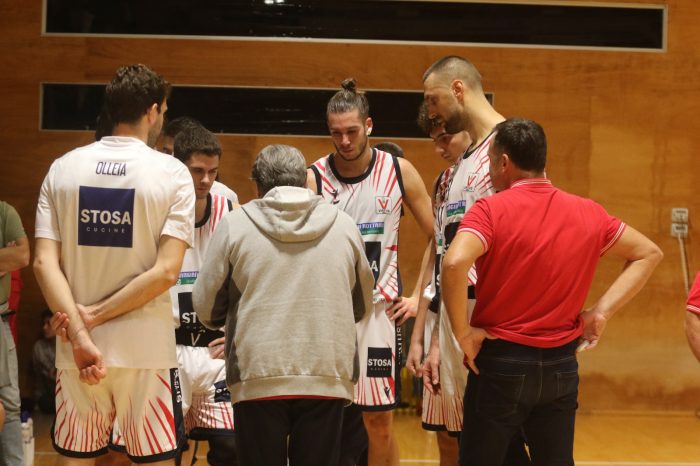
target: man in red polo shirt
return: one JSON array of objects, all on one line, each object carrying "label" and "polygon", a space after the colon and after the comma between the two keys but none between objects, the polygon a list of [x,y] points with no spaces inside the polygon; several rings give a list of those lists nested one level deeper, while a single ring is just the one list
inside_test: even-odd
[{"label": "man in red polo shirt", "polygon": [[[578,388],[576,349],[580,339],[590,349],[598,343],[608,319],[640,290],[662,257],[662,251],[645,236],[610,215],[598,203],[557,190],[545,176],[546,138],[541,126],[530,120],[510,119],[496,125],[496,134],[489,150],[490,173],[496,194],[479,200],[466,214],[444,260],[442,272],[443,297],[455,335],[465,353],[467,363],[471,369],[464,398],[464,425],[461,437],[460,463],[464,466],[500,464],[514,433],[524,427],[533,463],[543,465],[573,465],[573,437]],[[621,257],[627,263],[618,278],[591,308],[582,310],[599,258],[606,253]],[[476,303],[470,323],[467,317],[467,272],[474,262],[477,270]]]},{"label": "man in red polo shirt", "polygon": [[685,329],[688,342],[691,349],[696,358],[700,361],[700,273],[698,273],[692,286],[687,300],[685,324]]}]

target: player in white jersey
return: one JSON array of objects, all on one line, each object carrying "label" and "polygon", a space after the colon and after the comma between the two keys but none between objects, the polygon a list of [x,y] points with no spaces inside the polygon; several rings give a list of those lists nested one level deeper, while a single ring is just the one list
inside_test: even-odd
[{"label": "player in white jersey", "polygon": [[[453,134],[466,131],[472,139],[471,146],[453,173],[444,210],[437,220],[441,223],[443,247],[441,253],[443,258],[456,232],[457,228],[467,209],[479,198],[493,193],[490,177],[479,175],[479,170],[488,170],[488,150],[493,138],[495,126],[506,119],[491,106],[484,93],[480,73],[472,63],[462,57],[447,56],[434,63],[423,75],[425,101],[429,118],[437,120],[437,124],[443,126],[446,133]],[[444,378],[442,371],[448,356],[441,353],[439,358],[428,356],[423,367],[424,384],[433,389],[439,384],[443,391],[450,385],[454,391],[461,382],[461,377]],[[463,366],[463,353],[459,347],[454,348],[447,340],[453,339],[449,319],[440,319],[439,334],[440,350],[444,352],[444,348],[450,348],[448,370],[452,376],[458,373],[456,360],[460,359],[459,364]],[[522,435],[515,435],[503,465],[520,465],[529,464],[529,457],[525,450]],[[474,267],[469,270],[468,309],[464,310],[469,314],[474,305],[474,285],[477,279]],[[441,312],[446,317],[444,306],[441,304]],[[462,390],[467,386],[465,378]],[[460,111],[454,111],[456,105]],[[439,367],[434,363],[439,360]]]},{"label": "player in white jersey", "polygon": [[[215,465],[236,465],[236,457],[233,428],[233,415],[230,395],[226,383],[225,362],[221,351],[223,332],[210,330],[198,322],[192,304],[192,289],[202,264],[212,236],[222,217],[233,209],[233,203],[225,197],[211,192],[212,185],[217,175],[222,149],[216,137],[201,125],[183,129],[175,138],[174,155],[188,167],[194,183],[196,196],[195,213],[195,240],[193,248],[186,252],[178,283],[170,289],[173,306],[173,314],[177,324],[176,335],[178,359],[181,375],[183,412],[185,417],[185,430],[188,438],[195,440],[205,440],[209,441],[208,464]],[[183,455],[182,464],[189,465],[194,448],[190,450],[190,454]]]},{"label": "player in white jersey", "polygon": [[[174,142],[177,135],[186,128],[193,127],[199,127],[204,126],[198,121],[189,117],[179,117],[165,123],[156,143],[156,149],[162,152],[170,155],[174,155]],[[223,196],[230,200],[234,205],[238,203],[238,196],[234,191],[224,184],[218,181],[218,174],[216,179],[213,183],[210,190],[212,194],[218,194]]]},{"label": "player in white jersey", "polygon": [[[182,394],[182,409],[184,416],[185,433],[190,440],[207,440],[209,444],[207,458],[209,465],[236,465],[236,457],[231,399],[226,383],[225,362],[223,358],[223,332],[209,330],[198,321],[192,305],[192,290],[205,256],[211,238],[222,217],[234,208],[234,204],[223,196],[210,192],[211,184],[216,177],[222,152],[220,144],[214,135],[200,124],[186,126],[176,136],[174,146],[174,156],[188,167],[194,184],[196,197],[195,210],[195,236],[193,248],[187,249],[177,283],[170,290],[175,326],[176,346]],[[116,424],[110,446],[117,451],[123,451],[124,435]],[[191,465],[196,448],[190,445],[183,451],[179,464]]]},{"label": "player in white jersey", "polygon": [[109,436],[115,417],[125,431],[127,453],[134,462],[171,464],[183,437],[175,342],[168,289],[176,282],[186,248],[193,243],[194,193],[191,176],[181,163],[150,148],[161,129],[169,88],[167,81],[141,64],[121,67],[105,91],[105,108],[114,123],[113,135],[70,152],[53,163],[43,183],[37,208],[35,274],[50,309],[69,316],[68,342],[57,342],[57,370],[56,417],[52,433],[53,446],[60,453],[59,465],[92,465],[96,456],[106,453]]},{"label": "player in white jersey", "polygon": [[428,238],[432,236],[432,216],[429,197],[417,170],[405,159],[397,159],[385,152],[371,149],[369,138],[373,125],[366,97],[356,91],[355,81],[350,79],[343,82],[343,89],[334,95],[328,103],[327,118],[335,152],[316,161],[309,170],[307,186],[353,217],[364,239],[367,257],[375,274],[374,312],[357,324],[360,359],[360,377],[355,390],[355,402],[363,411],[362,415],[369,439],[369,464],[398,464],[398,447],[394,437],[392,409],[396,406],[399,379],[400,334],[395,323],[387,314],[400,298],[401,288],[398,270],[398,231],[403,205],[409,208]]},{"label": "player in white jersey", "polygon": [[[418,118],[419,126],[434,140],[436,153],[452,165],[439,175],[434,186],[434,217],[435,256],[433,268],[431,302],[422,301],[416,319],[407,366],[417,375],[423,375],[423,366],[428,382],[424,387],[422,419],[424,429],[437,431],[441,464],[455,464],[458,460],[458,445],[455,439],[462,427],[462,398],[466,383],[467,371],[464,365],[462,352],[451,331],[448,319],[440,318],[441,305],[439,283],[441,258],[448,246],[465,211],[478,198],[491,193],[492,189],[488,172],[488,156],[478,148],[470,148],[471,138],[465,130],[456,134],[445,133],[444,126],[427,117],[427,106],[423,105]],[[432,384],[431,376],[434,372],[439,375],[439,387]],[[429,354],[424,355],[424,349],[430,348]],[[471,307],[474,302],[472,289]],[[425,363],[420,363],[425,355]]]}]

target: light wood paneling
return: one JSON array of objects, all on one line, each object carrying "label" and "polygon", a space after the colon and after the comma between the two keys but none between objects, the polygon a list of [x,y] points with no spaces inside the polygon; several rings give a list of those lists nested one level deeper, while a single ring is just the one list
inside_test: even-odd
[{"label": "light wood paneling", "polygon": [[[347,76],[355,76],[363,88],[421,90],[421,73],[434,60],[448,53],[469,57],[482,71],[486,91],[494,92],[496,108],[507,116],[526,116],[540,121],[548,132],[550,151],[548,174],[562,189],[593,198],[658,243],[667,255],[647,287],[610,324],[598,349],[581,356],[582,389],[581,404],[583,408],[694,409],[700,398],[700,368],[687,349],[682,330],[684,299],[678,245],[669,235],[670,207],[690,207],[691,235],[688,241],[691,271],[700,269],[700,253],[695,246],[695,225],[700,224],[700,205],[696,176],[700,169],[700,162],[695,153],[700,142],[698,71],[700,67],[700,3],[693,0],[633,0],[614,3],[662,3],[669,6],[668,52],[650,53],[616,51],[419,45],[350,44],[267,41],[90,38],[41,36],[41,1],[5,0],[0,7],[0,45],[5,72],[0,73],[2,123],[0,127],[0,197],[18,207],[28,233],[33,231],[34,208],[40,184],[52,160],[68,150],[93,139],[87,132],[39,132],[39,82],[106,82],[119,64],[145,62],[176,84],[275,86],[334,88]],[[225,151],[221,177],[239,192],[243,201],[253,198],[249,177],[250,164],[259,149],[272,142],[296,144],[310,161],[332,150],[327,138],[228,136],[221,136]],[[28,361],[32,343],[39,328],[38,313],[44,304],[29,269],[22,272],[26,283],[20,320],[22,383],[25,393],[30,393]],[[401,232],[401,268],[409,288],[414,280],[423,241],[410,215]],[[428,185],[442,167],[428,141],[398,140]],[[622,266],[617,261],[604,259],[595,281],[589,302],[598,297]]]}]

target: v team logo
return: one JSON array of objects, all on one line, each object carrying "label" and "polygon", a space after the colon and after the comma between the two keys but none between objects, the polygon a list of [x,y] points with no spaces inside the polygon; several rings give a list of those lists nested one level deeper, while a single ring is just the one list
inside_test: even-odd
[{"label": "v team logo", "polygon": [[376,196],[375,199],[376,213],[381,214],[390,214],[392,209],[391,198],[387,196]]},{"label": "v team logo", "polygon": [[468,174],[467,172],[467,181],[465,186],[463,190],[466,192],[475,192],[478,178],[478,173],[469,172]]},{"label": "v team logo", "polygon": [[80,186],[79,191],[78,234],[78,244],[82,246],[117,247],[131,248],[133,241],[134,202],[135,194],[135,189],[123,189]]}]

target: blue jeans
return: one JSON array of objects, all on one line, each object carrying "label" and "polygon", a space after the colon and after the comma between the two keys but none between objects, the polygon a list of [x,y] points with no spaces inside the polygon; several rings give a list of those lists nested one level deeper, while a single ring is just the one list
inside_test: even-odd
[{"label": "blue jeans", "polygon": [[464,399],[464,426],[461,434],[460,449],[460,465],[465,466],[490,466],[502,464],[509,445],[516,434],[523,428],[528,443],[532,465],[537,466],[573,466],[573,447],[575,414],[577,407],[578,383],[578,365],[575,354],[576,340],[556,348],[538,348],[521,345],[502,340],[485,340],[475,362],[480,374],[470,372]]}]

